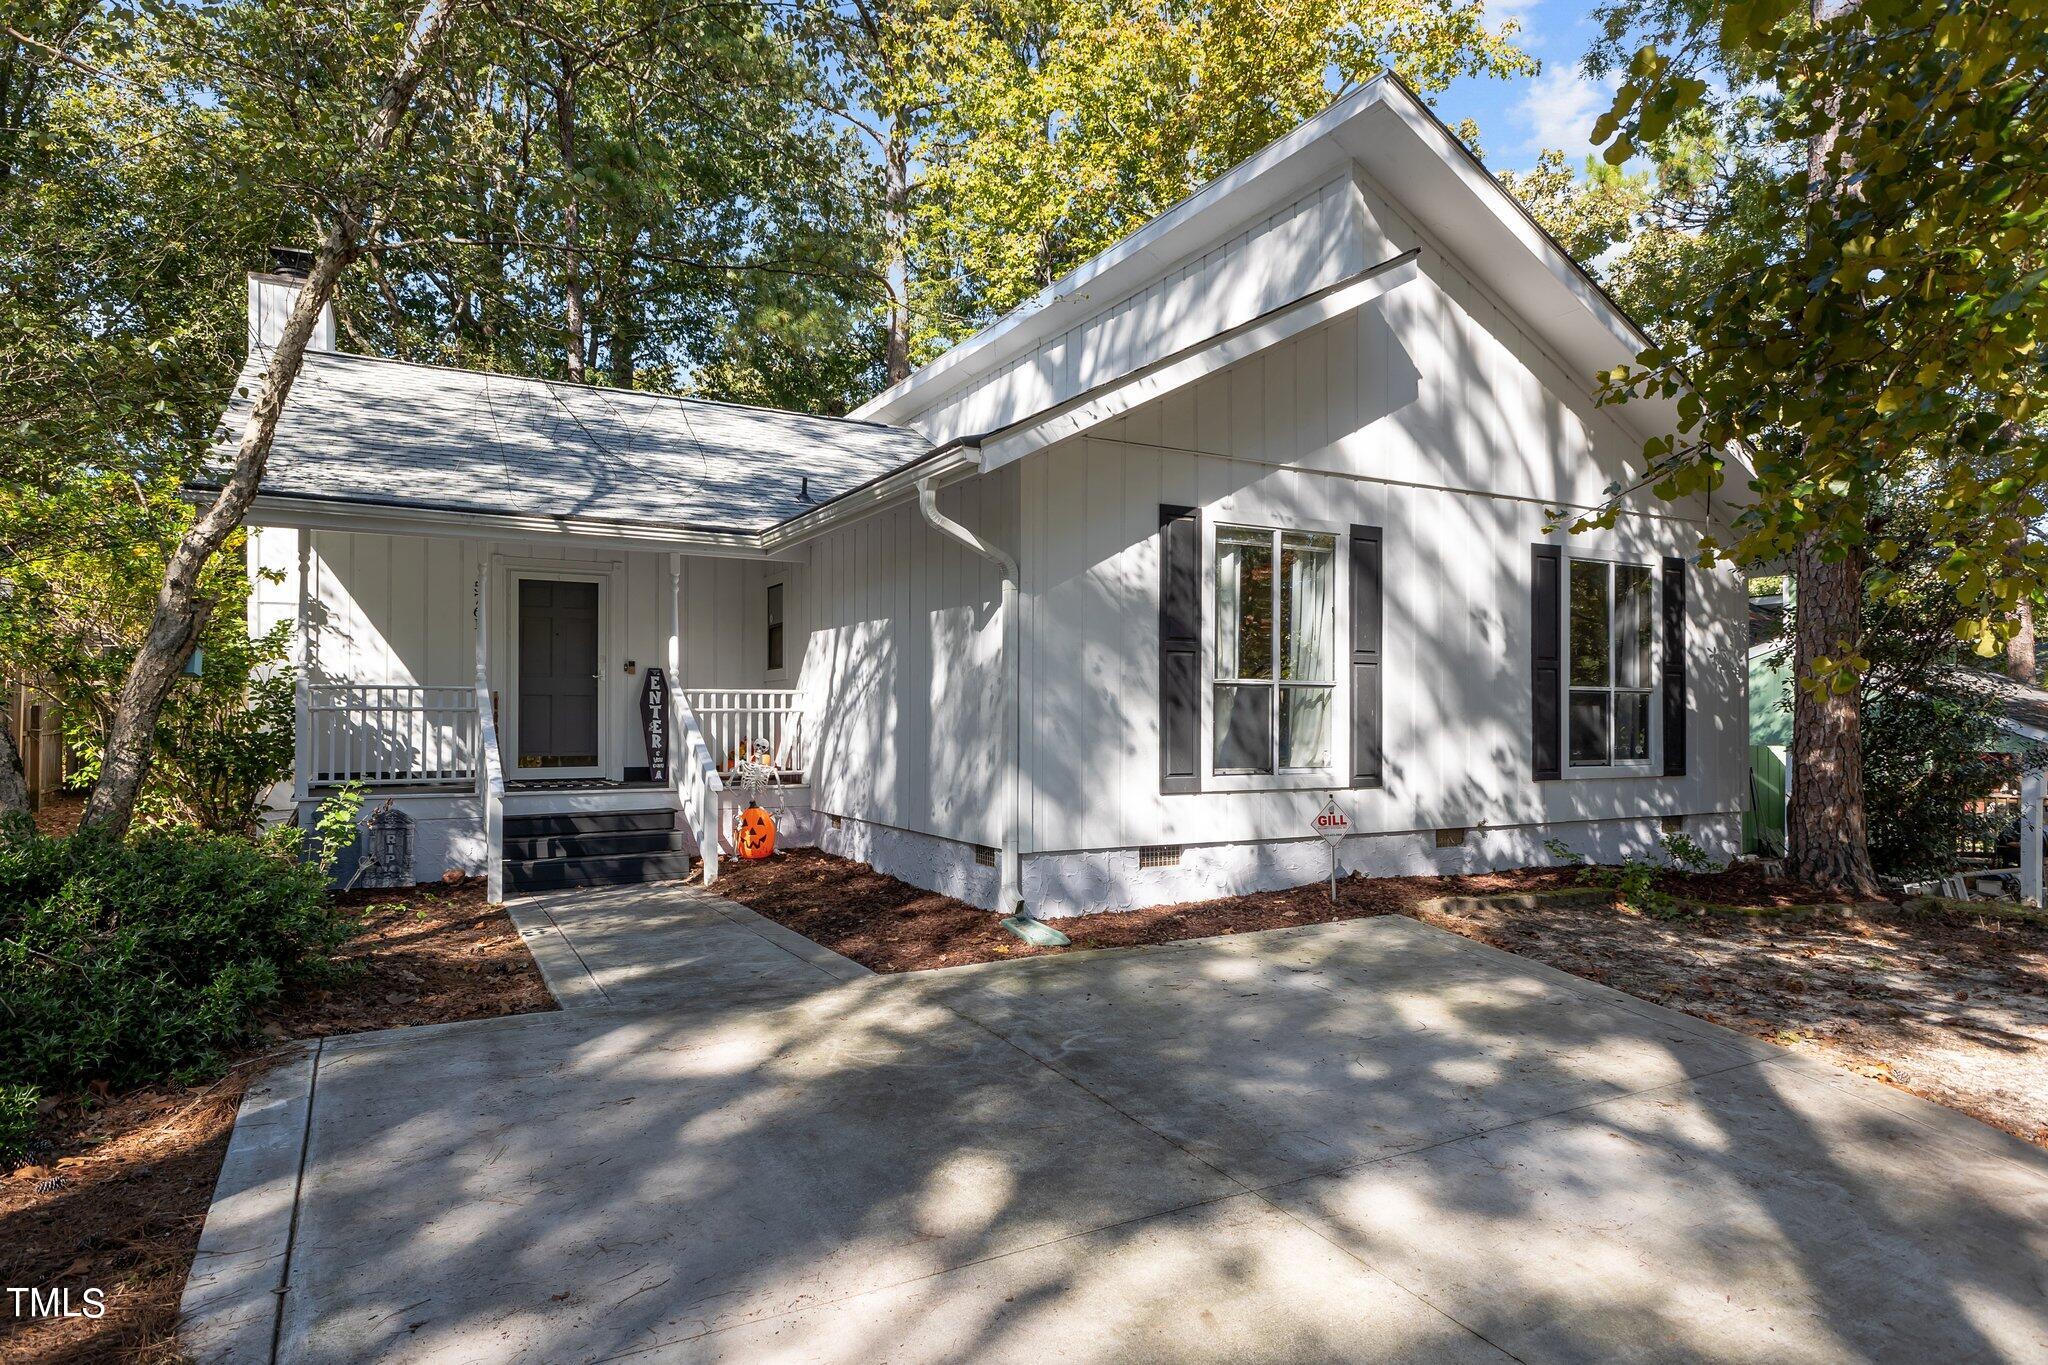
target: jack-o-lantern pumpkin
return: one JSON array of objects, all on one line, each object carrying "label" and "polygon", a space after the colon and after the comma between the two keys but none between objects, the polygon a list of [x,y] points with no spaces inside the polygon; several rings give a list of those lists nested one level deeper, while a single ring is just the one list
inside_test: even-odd
[{"label": "jack-o-lantern pumpkin", "polygon": [[737,845],[740,857],[749,860],[767,859],[773,854],[776,840],[776,825],[769,813],[757,805],[749,805],[740,816]]}]

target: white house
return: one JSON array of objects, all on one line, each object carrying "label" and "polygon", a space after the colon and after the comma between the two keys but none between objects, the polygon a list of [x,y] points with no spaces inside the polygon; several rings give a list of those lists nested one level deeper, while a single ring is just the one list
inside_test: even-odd
[{"label": "white house", "polygon": [[[919,885],[1048,917],[1315,881],[1330,856],[1311,823],[1332,796],[1350,821],[1341,867],[1373,874],[1479,870],[1544,862],[1550,837],[1610,858],[1680,828],[1710,849],[1732,850],[1746,793],[1745,598],[1739,577],[1692,561],[1701,530],[1726,521],[1740,490],[1670,505],[1635,492],[1612,532],[1547,530],[1547,508],[1595,506],[1674,414],[1667,404],[1596,407],[1592,375],[1641,349],[1639,331],[1403,86],[1385,77],[1350,95],[843,420],[316,352],[291,393],[255,514],[253,629],[295,619],[304,680],[295,800],[355,777],[415,817],[414,872],[505,870],[508,888],[675,875],[719,828],[734,758],[759,743],[786,773],[784,837],[852,856]],[[252,278],[250,390],[293,281]],[[649,760],[648,716],[676,761]],[[674,688],[647,707],[651,668]]]}]

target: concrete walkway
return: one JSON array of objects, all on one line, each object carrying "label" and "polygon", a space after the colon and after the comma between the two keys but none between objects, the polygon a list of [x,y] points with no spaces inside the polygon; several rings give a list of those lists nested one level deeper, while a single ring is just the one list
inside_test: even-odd
[{"label": "concrete walkway", "polygon": [[187,1345],[200,1360],[369,1361],[1612,1360],[2048,1360],[2048,1154],[1909,1096],[1402,918],[879,978],[729,902],[672,886],[534,898],[514,910],[565,1011],[333,1040],[246,1105],[187,1297]]}]

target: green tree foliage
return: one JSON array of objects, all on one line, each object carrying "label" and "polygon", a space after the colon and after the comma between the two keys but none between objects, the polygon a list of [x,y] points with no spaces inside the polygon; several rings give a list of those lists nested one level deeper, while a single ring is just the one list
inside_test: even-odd
[{"label": "green tree foliage", "polygon": [[[1593,74],[1620,76],[1615,102],[1593,131],[1610,166],[1650,157],[1660,180],[1643,232],[1610,272],[1617,294],[1659,323],[1653,348],[1601,377],[1608,403],[1649,395],[1677,399],[1679,427],[1645,444],[1645,482],[1667,499],[1721,486],[1739,446],[1752,496],[1729,536],[1707,535],[1701,549],[1754,566],[1791,564],[1799,589],[1790,863],[1797,876],[1859,894],[1875,890],[1866,848],[1859,677],[1872,663],[1860,605],[1869,575],[1881,592],[1901,551],[1875,528],[1877,508],[1899,488],[1924,494],[1941,577],[1966,611],[1953,628],[1981,654],[1993,655],[2048,579],[2048,553],[2026,533],[2043,512],[2042,330],[2048,319],[2040,230],[2048,210],[2048,27],[2043,0],[1757,0],[1617,0],[1599,12],[1603,31],[1586,62]],[[1613,504],[1578,525],[1612,524]]]},{"label": "green tree foliage", "polygon": [[339,325],[350,348],[433,362],[840,410],[875,387],[879,343],[874,323],[873,219],[854,144],[803,99],[820,75],[786,35],[768,25],[765,5],[678,6],[663,0],[521,0],[494,7],[459,56],[437,73],[428,96],[436,111],[417,134],[402,210],[372,244],[341,302]]},{"label": "green tree foliage", "polygon": [[897,76],[899,103],[929,110],[914,149],[925,174],[910,207],[910,284],[915,350],[927,356],[998,316],[1371,76],[1392,68],[1425,94],[1439,91],[1461,75],[1525,75],[1535,64],[1514,46],[1515,22],[1488,24],[1482,3],[1455,0],[1311,0],[1282,6],[1242,4],[1076,3],[1072,0],[1002,0],[978,7],[922,0],[899,14],[901,41],[917,45]]},{"label": "green tree foliage", "polygon": [[[159,567],[189,516],[184,506],[164,498],[138,508],[132,487],[111,505],[122,514],[108,527],[96,527],[87,512],[108,505],[104,490],[89,486],[70,500],[77,541],[47,541],[9,559],[8,597],[0,607],[0,670],[39,677],[41,687],[61,704],[77,781],[96,779],[107,732],[125,674],[150,619]],[[137,810],[148,821],[189,823],[220,832],[251,832],[258,826],[263,793],[289,775],[293,741],[293,674],[284,664],[289,648],[288,626],[253,639],[248,635],[246,606],[250,590],[240,536],[206,570],[201,590],[211,606],[200,635],[200,672],[177,682],[157,722],[155,758]]]},{"label": "green tree foliage", "polygon": [[1561,151],[1552,150],[1540,152],[1536,166],[1526,173],[1507,172],[1498,177],[1505,188],[1541,222],[1575,260],[1596,268],[1599,257],[1635,236],[1637,220],[1651,207],[1651,175],[1605,164],[1589,156],[1576,174]]},{"label": "green tree foliage", "polygon": [[[1939,572],[1969,611],[1957,630],[1988,656],[2024,598],[2048,581],[2048,550],[2024,533],[2045,511],[2040,492],[2048,467],[2041,341],[2048,332],[2048,259],[2042,256],[2048,187],[2048,5],[2041,0],[1870,0],[1814,19],[1783,0],[1741,0],[1724,6],[1653,0],[1607,9],[1606,62],[1627,64],[1614,106],[1596,129],[1611,164],[1702,127],[1760,126],[1704,190],[1719,201],[1703,225],[1740,229],[1697,290],[1674,289],[1671,342],[1607,376],[1612,400],[1650,392],[1680,397],[1683,428],[1644,450],[1660,491],[1674,497],[1722,481],[1728,446],[1741,441],[1756,455],[1756,499],[1725,550],[1750,563],[1782,558],[1811,537],[1829,559],[1867,555],[1882,578],[1898,547],[1871,531],[1870,509],[1888,484],[1927,490],[1931,532],[1946,551]],[[1824,684],[1857,660],[1828,659]]]}]

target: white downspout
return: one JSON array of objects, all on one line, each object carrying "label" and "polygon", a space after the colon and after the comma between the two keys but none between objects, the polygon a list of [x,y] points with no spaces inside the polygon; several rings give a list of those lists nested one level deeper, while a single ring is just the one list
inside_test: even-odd
[{"label": "white downspout", "polygon": [[1001,779],[998,783],[1002,836],[999,852],[999,885],[996,908],[1006,916],[1004,924],[1026,941],[1066,942],[1066,937],[1031,919],[1024,905],[1021,883],[1021,853],[1023,817],[1021,782],[1021,633],[1018,615],[1019,567],[1014,557],[938,511],[934,481],[927,479],[918,482],[918,503],[925,521],[935,529],[1000,567],[1002,577],[1000,605],[1003,625],[1003,705]]}]

